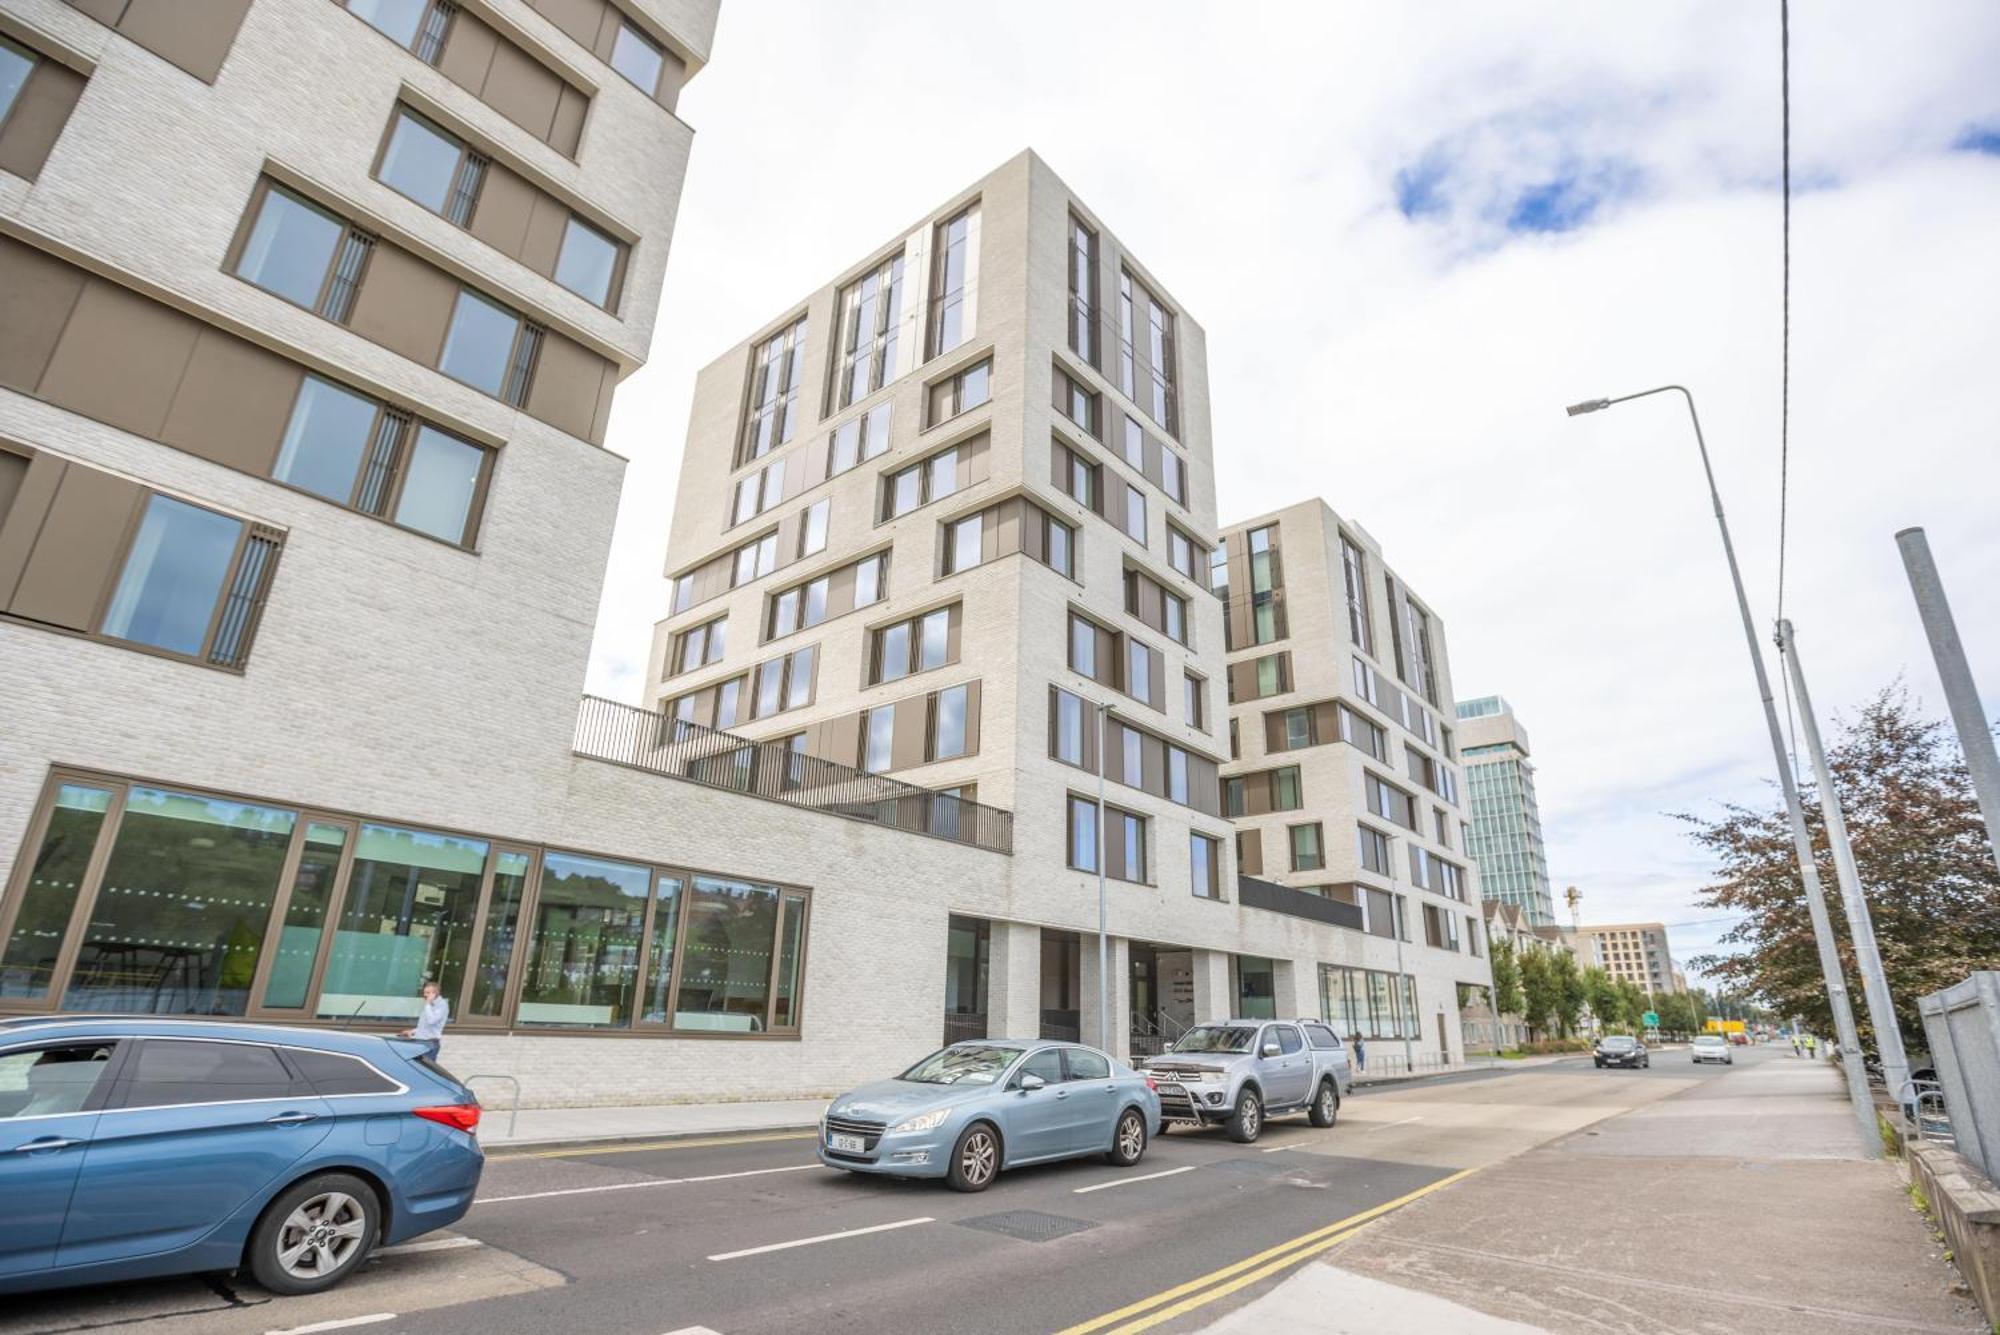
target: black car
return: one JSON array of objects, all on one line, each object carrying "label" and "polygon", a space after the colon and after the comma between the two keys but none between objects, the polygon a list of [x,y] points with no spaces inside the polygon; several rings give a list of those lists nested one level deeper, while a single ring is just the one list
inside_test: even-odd
[{"label": "black car", "polygon": [[1599,1040],[1593,1052],[1595,1066],[1600,1069],[1610,1066],[1618,1066],[1645,1069],[1650,1067],[1650,1054],[1642,1042],[1630,1036],[1612,1035]]}]

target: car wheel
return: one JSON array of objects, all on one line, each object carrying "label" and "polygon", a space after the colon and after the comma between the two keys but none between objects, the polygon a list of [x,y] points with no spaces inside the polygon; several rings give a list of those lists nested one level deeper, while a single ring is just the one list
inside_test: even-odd
[{"label": "car wheel", "polygon": [[1604,1069],[1605,1064],[1601,1059],[1594,1062],[1596,1069]]},{"label": "car wheel", "polygon": [[946,1180],[951,1189],[963,1192],[979,1192],[989,1187],[999,1171],[1000,1161],[1000,1144],[997,1134],[988,1123],[975,1123],[961,1133],[953,1149]]},{"label": "car wheel", "polygon": [[1339,1103],[1339,1097],[1332,1081],[1327,1079],[1321,1086],[1309,1111],[1309,1121],[1314,1127],[1325,1128],[1333,1126],[1337,1118]]},{"label": "car wheel", "polygon": [[1136,1108],[1128,1108],[1123,1112],[1115,1128],[1113,1147],[1106,1155],[1107,1161],[1114,1166],[1129,1167],[1138,1163],[1143,1156],[1147,1143],[1146,1120]]},{"label": "car wheel", "polygon": [[259,1285],[281,1295],[307,1294],[325,1290],[359,1267],[375,1245],[379,1232],[379,1205],[373,1189],[364,1181],[349,1174],[329,1173],[306,1178],[279,1195],[266,1210],[250,1236],[249,1266]]},{"label": "car wheel", "polygon": [[1262,1132],[1264,1119],[1261,1099],[1255,1090],[1246,1088],[1240,1095],[1235,1108],[1226,1124],[1227,1132],[1231,1140],[1240,1143],[1254,1142]]}]

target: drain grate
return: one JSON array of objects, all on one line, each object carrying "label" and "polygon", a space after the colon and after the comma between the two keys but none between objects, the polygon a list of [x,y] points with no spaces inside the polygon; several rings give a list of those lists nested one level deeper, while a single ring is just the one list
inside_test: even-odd
[{"label": "drain grate", "polygon": [[987,1231],[1029,1242],[1045,1242],[1098,1227],[1098,1222],[1077,1219],[1030,1210],[1016,1210],[955,1221],[959,1226]]}]

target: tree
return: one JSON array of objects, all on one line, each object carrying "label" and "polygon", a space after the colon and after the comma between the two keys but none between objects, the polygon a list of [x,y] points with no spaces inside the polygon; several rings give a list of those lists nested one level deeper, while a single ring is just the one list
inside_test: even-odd
[{"label": "tree", "polygon": [[[1851,721],[1841,719],[1829,760],[1905,1043],[1924,1046],[1917,999],[2000,959],[2000,870],[1993,861],[1968,773],[1949,731],[1941,721],[1920,716],[1899,682],[1871,698]],[[1702,892],[1702,906],[1744,916],[1721,940],[1738,951],[1698,958],[1691,963],[1732,995],[1742,994],[1783,1017],[1797,1014],[1824,1033],[1832,1029],[1814,938],[1783,806],[1769,803],[1756,808],[1730,805],[1713,821],[1682,813],[1695,842],[1717,858],[1717,880]],[[1802,797],[1857,1022],[1866,1030],[1868,1021],[1816,794],[1808,788]]]},{"label": "tree", "polygon": [[1618,979],[1616,985],[1619,992],[1626,1024],[1636,1030],[1644,1027],[1644,1015],[1651,1008],[1646,993],[1629,979]]},{"label": "tree", "polygon": [[1489,954],[1492,982],[1491,1001],[1496,1016],[1504,1014],[1520,1014],[1523,1003],[1520,968],[1512,942],[1501,940],[1490,942]]},{"label": "tree", "polygon": [[1556,988],[1556,1020],[1562,1035],[1568,1037],[1578,1028],[1586,998],[1584,982],[1573,954],[1565,950],[1552,951],[1550,965]]},{"label": "tree", "polygon": [[1582,970],[1581,981],[1585,1003],[1603,1028],[1610,1029],[1626,1027],[1631,1023],[1626,1017],[1625,997],[1606,970],[1598,966],[1592,966]]},{"label": "tree", "polygon": [[1522,1004],[1520,1013],[1531,1033],[1544,1037],[1553,1024],[1560,998],[1560,985],[1555,976],[1546,950],[1530,948],[1520,956],[1519,965]]}]

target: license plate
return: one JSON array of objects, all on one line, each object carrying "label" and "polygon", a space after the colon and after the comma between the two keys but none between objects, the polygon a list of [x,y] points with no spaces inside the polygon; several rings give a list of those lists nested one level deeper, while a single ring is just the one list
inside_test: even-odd
[{"label": "license plate", "polygon": [[1181,1097],[1186,1097],[1185,1087],[1178,1082],[1162,1081],[1157,1084],[1157,1092],[1164,1094],[1169,1094]]},{"label": "license plate", "polygon": [[828,1136],[828,1147],[834,1151],[860,1154],[865,1152],[865,1142],[862,1136],[834,1133]]}]

